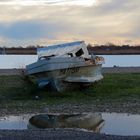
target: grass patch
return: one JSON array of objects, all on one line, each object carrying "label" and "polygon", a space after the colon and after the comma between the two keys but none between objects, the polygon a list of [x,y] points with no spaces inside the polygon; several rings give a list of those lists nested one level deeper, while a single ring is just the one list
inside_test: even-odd
[{"label": "grass patch", "polygon": [[100,82],[96,84],[92,87],[89,89],[94,93],[95,93],[94,95],[98,97],[100,96],[101,97],[114,98],[118,98],[128,96],[136,96],[140,97],[140,74],[108,74],[104,75],[104,80],[103,80]]},{"label": "grass patch", "polygon": [[0,100],[6,101],[9,100],[14,100],[22,102],[35,100],[35,95],[39,96],[39,99],[38,104],[44,103],[51,104],[73,103],[90,103],[94,101],[107,102],[105,101],[112,100],[118,100],[122,99],[123,100],[127,98],[140,98],[140,74],[105,74],[103,80],[99,82],[94,84],[87,89],[82,89],[70,92],[61,93],[56,96],[52,96],[52,95],[53,94],[46,90],[38,90],[37,86],[36,85],[31,83],[26,79],[21,76],[0,76]]},{"label": "grass patch", "polygon": [[0,100],[1,98],[8,99],[12,99],[16,100],[20,99],[22,100],[27,99],[31,99],[34,94],[36,94],[37,90],[37,86],[36,85],[32,83],[27,80],[25,80],[25,77],[21,76],[17,76],[13,75],[15,76],[0,76]]}]

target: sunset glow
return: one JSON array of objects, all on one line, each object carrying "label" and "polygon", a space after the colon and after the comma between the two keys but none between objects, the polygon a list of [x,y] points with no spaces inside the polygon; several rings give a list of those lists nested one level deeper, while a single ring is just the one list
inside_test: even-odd
[{"label": "sunset glow", "polygon": [[122,45],[122,44],[139,45],[140,43],[140,34],[139,30],[140,26],[140,0],[92,0],[0,0],[0,46],[16,46],[37,45],[44,45],[47,43],[54,43],[74,41],[79,40],[83,40],[88,43],[95,44],[105,44],[109,42]]}]

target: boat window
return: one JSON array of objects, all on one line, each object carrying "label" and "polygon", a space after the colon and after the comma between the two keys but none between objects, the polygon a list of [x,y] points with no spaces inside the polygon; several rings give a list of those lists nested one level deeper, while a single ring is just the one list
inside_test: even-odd
[{"label": "boat window", "polygon": [[72,53],[68,53],[69,56],[72,57],[73,57],[73,54]]},{"label": "boat window", "polygon": [[74,54],[77,56],[78,57],[84,54],[83,50],[81,49],[79,50]]}]

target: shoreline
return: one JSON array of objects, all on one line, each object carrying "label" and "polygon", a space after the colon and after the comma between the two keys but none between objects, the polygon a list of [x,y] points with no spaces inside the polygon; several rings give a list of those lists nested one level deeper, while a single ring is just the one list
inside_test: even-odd
[{"label": "shoreline", "polygon": [[[102,70],[103,75],[105,72],[105,74],[108,73],[140,73],[140,67],[103,67]],[[20,69],[14,68],[12,69],[0,69],[0,76],[4,75],[8,75],[6,76],[11,75],[23,75],[25,70],[26,69]]]}]

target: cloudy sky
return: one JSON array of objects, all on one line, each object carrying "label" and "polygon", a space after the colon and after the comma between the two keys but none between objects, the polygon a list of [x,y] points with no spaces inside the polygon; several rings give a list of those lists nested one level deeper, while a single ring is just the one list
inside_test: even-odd
[{"label": "cloudy sky", "polygon": [[110,42],[117,44],[140,44],[140,0],[0,0],[0,46],[18,46],[37,45],[42,45],[53,44],[61,42],[66,42],[78,40],[84,40],[88,43],[95,44],[104,44]]}]

